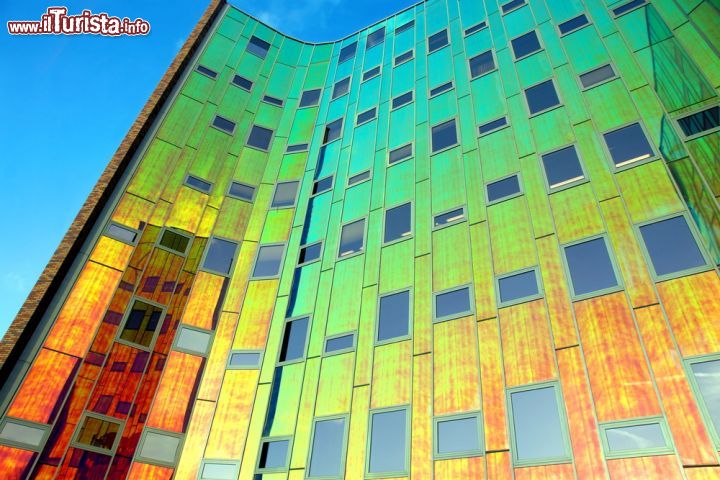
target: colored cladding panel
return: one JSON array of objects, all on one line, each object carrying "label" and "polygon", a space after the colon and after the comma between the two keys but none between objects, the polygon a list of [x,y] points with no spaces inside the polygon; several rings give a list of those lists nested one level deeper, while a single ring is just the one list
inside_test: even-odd
[{"label": "colored cladding panel", "polygon": [[3,476],[9,480],[20,480],[25,478],[31,466],[33,461],[37,454],[33,452],[5,446],[0,446],[0,469],[3,473]]},{"label": "colored cladding panel", "polygon": [[373,368],[371,400],[371,408],[383,408],[395,405],[401,405],[410,403],[412,390],[412,345],[410,341],[404,341],[376,347],[373,359]]},{"label": "colored cladding panel", "polygon": [[503,376],[502,351],[499,326],[496,318],[478,323],[478,333],[480,368],[482,391],[482,405],[486,450],[491,451],[508,449],[509,442],[508,433],[506,428],[507,420],[507,415],[505,397],[505,381]]},{"label": "colored cladding panel", "polygon": [[485,474],[485,463],[483,457],[471,457],[469,458],[464,458],[441,460],[436,460],[434,467],[434,478],[438,480],[448,480],[462,478],[484,478]]},{"label": "colored cladding panel", "polygon": [[574,323],[568,285],[564,277],[562,261],[555,236],[547,236],[536,240],[543,287],[550,319],[553,339],[555,348],[561,348],[577,344],[577,335]]},{"label": "colored cladding panel", "polygon": [[206,329],[212,329],[214,320],[219,306],[219,300],[223,294],[225,278],[205,272],[199,272],[194,280],[192,289],[189,296],[182,319],[183,324]]},{"label": "colored cladding panel", "polygon": [[630,478],[652,478],[674,480],[682,479],[683,475],[677,461],[676,457],[664,455],[666,456],[658,456],[616,459],[608,460],[607,464],[610,477],[611,480],[618,480]]},{"label": "colored cladding panel", "polygon": [[212,426],[206,442],[205,453],[206,458],[237,458],[241,457],[245,443],[255,394],[255,390],[258,374],[257,370],[233,370],[227,372],[217,403],[216,409],[212,418]]},{"label": "colored cladding panel", "polygon": [[433,371],[432,360],[429,355],[414,356],[413,365],[413,395],[411,451],[411,477],[416,478],[427,478],[431,476],[433,467],[432,456],[433,443],[432,420],[433,404],[432,391]]}]

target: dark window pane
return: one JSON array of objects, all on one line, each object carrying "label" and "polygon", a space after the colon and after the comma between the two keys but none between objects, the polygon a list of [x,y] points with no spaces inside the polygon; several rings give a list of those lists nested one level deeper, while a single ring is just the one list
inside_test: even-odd
[{"label": "dark window pane", "polygon": [[652,157],[654,153],[640,125],[636,123],[611,132],[603,134],[615,167],[619,167]]},{"label": "dark window pane", "polygon": [[493,182],[487,185],[488,202],[494,202],[500,199],[516,195],[521,192],[518,176],[514,175],[504,179]]},{"label": "dark window pane", "polygon": [[492,131],[500,128],[507,125],[507,120],[505,116],[501,118],[497,119],[479,126],[479,134],[485,134]]},{"label": "dark window pane", "polygon": [[494,70],[495,68],[494,57],[493,59],[492,51],[488,51],[471,58],[469,61],[471,77],[473,79]]},{"label": "dark window pane", "polygon": [[467,452],[476,452],[480,450],[480,441],[478,427],[478,419],[474,417],[466,418],[438,421],[436,434],[437,442],[437,453],[441,455],[447,455],[455,453]]},{"label": "dark window pane", "polygon": [[661,427],[659,423],[649,423],[647,424],[609,428],[605,430],[609,452],[618,452],[622,451],[650,449],[667,446]]},{"label": "dark window pane", "polygon": [[550,188],[560,187],[584,178],[583,172],[580,163],[576,150],[574,146],[570,146],[548,154],[542,155],[542,161],[548,182]]},{"label": "dark window pane", "polygon": [[716,128],[720,126],[720,106],[715,106],[710,108],[679,119],[678,122],[685,135],[689,136],[693,135]]},{"label": "dark window pane", "polygon": [[434,226],[436,227],[466,219],[465,218],[465,213],[463,208],[459,208],[446,213],[440,214],[434,217]]},{"label": "dark window pane", "polygon": [[696,382],[700,395],[705,406],[709,417],[715,429],[716,434],[720,435],[720,359],[718,360],[713,360],[697,362],[691,365],[692,373]]},{"label": "dark window pane", "polygon": [[160,320],[162,316],[162,308],[137,300],[136,299],[128,315],[119,338],[129,342],[146,347],[150,347],[154,338],[155,333],[159,327]]},{"label": "dark window pane", "polygon": [[413,27],[416,21],[412,20],[396,28],[395,32],[398,34],[403,32]]},{"label": "dark window pane", "polygon": [[263,59],[265,58],[268,52],[270,47],[269,43],[257,37],[252,36],[247,46],[247,51]]},{"label": "dark window pane", "polygon": [[510,41],[511,43],[516,60],[526,56],[527,56],[541,49],[539,40],[535,31],[531,31]]},{"label": "dark window pane", "polygon": [[365,220],[363,219],[344,225],[342,229],[340,241],[339,256],[341,257],[362,251],[364,247],[364,230]]},{"label": "dark window pane", "polygon": [[276,469],[285,468],[287,461],[289,444],[289,440],[266,440],[262,444],[258,468],[263,469]]},{"label": "dark window pane", "polygon": [[218,115],[216,115],[213,120],[212,125],[217,128],[230,134],[234,132],[235,127],[236,123],[232,121]]},{"label": "dark window pane", "polygon": [[673,218],[642,226],[640,230],[654,269],[657,275],[666,275],[693,268],[704,266],[706,263],[686,221],[685,217],[679,216]]},{"label": "dark window pane", "polygon": [[394,62],[395,65],[398,65],[411,59],[412,59],[414,54],[413,50],[408,51],[402,54],[395,57]]},{"label": "dark window pane", "polygon": [[272,277],[278,275],[280,271],[284,249],[284,245],[266,245],[259,248],[255,265],[253,272],[253,277]]},{"label": "dark window pane", "polygon": [[349,334],[338,337],[327,339],[325,345],[325,352],[328,353],[341,350],[349,349],[353,347],[354,341],[354,334]]},{"label": "dark window pane", "polygon": [[332,99],[335,99],[347,93],[348,93],[350,84],[350,77],[341,80],[335,83],[332,94]]},{"label": "dark window pane", "polygon": [[76,442],[80,444],[107,450],[112,450],[120,428],[120,424],[118,423],[90,416],[86,416],[76,438]]},{"label": "dark window pane", "polygon": [[236,74],[233,78],[232,83],[237,86],[246,90],[248,91],[252,90],[253,82],[246,78]]},{"label": "dark window pane", "polygon": [[412,156],[412,144],[408,144],[393,150],[389,154],[389,164],[395,163]]},{"label": "dark window pane", "polygon": [[430,97],[433,97],[450,90],[453,88],[453,82],[449,82],[442,84],[430,90]]},{"label": "dark window pane", "polygon": [[590,23],[585,14],[580,15],[562,23],[558,25],[561,35],[563,35],[578,29]]},{"label": "dark window pane", "polygon": [[472,26],[465,30],[464,34],[467,36],[472,34],[483,29],[488,25],[484,21],[479,23]]},{"label": "dark window pane", "polygon": [[186,179],[185,184],[196,189],[206,193],[210,192],[212,187],[212,183],[199,178],[192,175],[188,175]]},{"label": "dark window pane", "polygon": [[531,115],[543,111],[560,104],[553,82],[549,80],[524,90],[529,109]]},{"label": "dark window pane", "polygon": [[237,247],[236,243],[217,238],[211,238],[209,246],[203,264],[204,269],[224,274],[229,274],[233,262]]},{"label": "dark window pane", "polygon": [[181,235],[170,230],[165,230],[163,233],[159,243],[162,246],[175,251],[184,255],[190,240],[187,236]]},{"label": "dark window pane", "polygon": [[409,291],[404,291],[393,294],[384,296],[380,298],[377,337],[377,341],[382,341],[398,337],[403,337],[409,334],[410,302],[410,295]]},{"label": "dark window pane", "polygon": [[319,259],[321,253],[322,247],[322,243],[316,243],[311,245],[305,246],[300,248],[298,264],[302,264],[310,262]]},{"label": "dark window pane", "polygon": [[307,150],[309,145],[306,143],[301,144],[288,145],[285,152],[289,153],[292,153],[305,151]]},{"label": "dark window pane", "polygon": [[275,208],[290,207],[294,206],[299,182],[294,181],[292,182],[286,182],[277,184],[271,205],[271,207]]},{"label": "dark window pane", "polygon": [[383,27],[373,32],[368,35],[366,45],[366,49],[368,49],[379,44],[383,42],[385,37],[385,27]]},{"label": "dark window pane", "polygon": [[617,286],[618,284],[605,242],[602,238],[592,240],[566,247],[565,252],[573,288],[574,295],[581,295]]},{"label": "dark window pane", "polygon": [[263,98],[263,102],[264,102],[277,106],[282,106],[284,102],[283,100],[278,98],[267,95],[266,94]]},{"label": "dark window pane", "polygon": [[432,151],[436,152],[457,144],[458,143],[456,125],[455,120],[454,119],[432,127]]},{"label": "dark window pane", "polygon": [[373,108],[361,113],[357,116],[357,120],[356,122],[358,125],[364,123],[373,119],[376,117],[376,108]]},{"label": "dark window pane", "polygon": [[248,201],[252,201],[254,199],[255,191],[255,187],[236,182],[232,182],[228,194],[237,198]]},{"label": "dark window pane", "polygon": [[339,138],[341,134],[342,128],[342,119],[338,119],[326,125],[324,134],[323,143],[328,143],[333,141]]},{"label": "dark window pane", "polygon": [[349,178],[348,182],[348,186],[350,186],[363,181],[369,178],[370,178],[370,171],[368,170],[355,175]]},{"label": "dark window pane", "polygon": [[247,145],[264,150],[268,150],[272,138],[273,132],[271,129],[265,128],[257,125],[253,125],[249,136],[247,141]]},{"label": "dark window pane", "polygon": [[447,30],[443,30],[432,35],[428,39],[428,46],[429,54],[449,44]]},{"label": "dark window pane", "polygon": [[370,69],[364,72],[363,75],[362,80],[365,81],[370,79],[380,74],[381,69],[380,65]]},{"label": "dark window pane", "polygon": [[503,13],[506,13],[524,4],[525,4],[525,0],[513,0],[509,2],[502,5],[502,9]]},{"label": "dark window pane", "polygon": [[341,63],[355,56],[356,51],[357,47],[357,42],[348,45],[342,48],[340,52],[339,57],[338,63]]},{"label": "dark window pane", "polygon": [[106,234],[111,237],[126,243],[134,243],[137,237],[137,232],[117,224],[112,223],[107,226],[106,230]]},{"label": "dark window pane", "polygon": [[313,187],[312,194],[315,195],[327,191],[331,189],[333,185],[333,176],[329,176],[322,179],[318,180],[314,182]]},{"label": "dark window pane", "polygon": [[309,316],[286,322],[279,359],[280,362],[284,362],[302,358],[305,354],[305,345],[309,320]]},{"label": "dark window pane", "polygon": [[556,394],[555,387],[545,387],[532,390],[511,393],[512,418],[515,435],[515,444],[517,458],[522,461],[530,461],[551,458],[562,458],[567,456],[563,431]]},{"label": "dark window pane", "polygon": [[580,75],[580,79],[583,87],[588,88],[595,85],[615,77],[615,73],[611,65],[605,65],[584,74]]},{"label": "dark window pane", "polygon": [[322,420],[316,422],[310,459],[309,476],[314,477],[337,477],[342,474],[343,452],[345,425],[345,421],[342,417],[337,419]]},{"label": "dark window pane", "polygon": [[501,303],[510,302],[519,299],[536,295],[539,293],[535,271],[534,270],[498,279],[498,285],[500,296]]},{"label": "dark window pane", "polygon": [[213,70],[202,65],[198,65],[196,68],[197,71],[202,74],[214,79],[215,78],[217,77],[217,72]]},{"label": "dark window pane", "polygon": [[469,287],[464,287],[459,289],[436,295],[435,300],[435,318],[441,318],[466,313],[470,313],[472,309],[470,301],[470,294]]},{"label": "dark window pane", "polygon": [[645,4],[647,0],[634,0],[614,9],[613,10],[614,15],[617,16],[621,15],[635,8]]},{"label": "dark window pane", "polygon": [[234,352],[230,354],[229,365],[233,367],[259,367],[261,356],[261,352]]},{"label": "dark window pane", "polygon": [[306,107],[318,105],[320,99],[321,93],[321,89],[313,89],[309,90],[303,91],[300,102],[299,107]]},{"label": "dark window pane", "polygon": [[410,91],[396,97],[392,101],[392,108],[398,108],[409,103],[413,101],[413,93],[414,92]]},{"label": "dark window pane", "polygon": [[398,472],[406,470],[406,425],[407,419],[405,410],[372,413],[371,427],[369,473]]},{"label": "dark window pane", "polygon": [[411,204],[407,203],[387,210],[385,217],[385,223],[384,242],[388,242],[410,236],[412,232],[411,217]]}]

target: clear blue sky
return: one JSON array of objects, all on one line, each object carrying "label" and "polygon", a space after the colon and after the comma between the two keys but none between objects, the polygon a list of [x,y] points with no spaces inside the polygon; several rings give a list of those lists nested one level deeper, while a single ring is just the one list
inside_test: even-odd
[{"label": "clear blue sky", "polygon": [[[0,217],[3,234],[0,238],[0,336],[4,333],[107,163],[164,72],[207,5],[206,0],[49,1],[0,1],[0,56],[5,66],[0,77],[0,103],[3,112],[0,122]],[[285,33],[307,41],[325,41],[340,38],[415,3],[411,0],[232,0],[232,4],[262,19]],[[9,36],[5,23],[9,20],[37,20],[47,7],[59,4],[67,6],[71,15],[85,9],[121,17],[143,18],[150,22],[152,30],[149,36],[110,38],[91,36]]]}]

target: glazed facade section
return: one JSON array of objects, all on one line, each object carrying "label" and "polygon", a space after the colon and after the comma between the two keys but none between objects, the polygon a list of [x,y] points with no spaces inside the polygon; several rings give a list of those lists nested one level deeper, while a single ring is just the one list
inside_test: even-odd
[{"label": "glazed facade section", "polygon": [[716,267],[720,258],[718,88],[720,84],[720,6],[713,1],[514,0],[510,2],[435,0],[414,6],[340,42],[312,45],[289,38],[226,5],[114,194],[75,276],[70,277],[40,343],[26,348],[28,364],[1,405],[0,468],[5,478],[212,479],[393,478],[434,479],[635,478],[720,479],[720,281]]}]

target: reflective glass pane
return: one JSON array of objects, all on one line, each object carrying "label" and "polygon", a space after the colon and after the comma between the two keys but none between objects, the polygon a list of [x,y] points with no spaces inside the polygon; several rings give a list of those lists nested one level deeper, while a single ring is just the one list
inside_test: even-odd
[{"label": "reflective glass pane", "polygon": [[262,469],[281,469],[286,468],[289,444],[289,440],[280,440],[272,441],[268,440],[263,442],[261,449],[258,467]]},{"label": "reflective glass pane", "polygon": [[388,242],[412,235],[411,214],[412,209],[410,203],[409,203],[386,210],[385,223],[384,242]]},{"label": "reflective glass pane", "polygon": [[247,145],[264,150],[266,150],[269,148],[273,133],[272,129],[265,128],[257,125],[253,125],[249,136],[247,141]]},{"label": "reflective glass pane", "polygon": [[472,309],[470,299],[470,294],[468,286],[459,289],[436,295],[435,300],[435,317],[440,318],[457,315],[465,313],[470,313]]},{"label": "reflective glass pane", "polygon": [[326,340],[325,347],[325,352],[328,353],[341,350],[349,349],[353,347],[354,343],[354,334],[349,334],[341,336],[332,338]]},{"label": "reflective glass pane", "polygon": [[605,430],[609,451],[613,452],[629,450],[639,450],[657,448],[666,446],[666,442],[661,427],[659,423],[648,423],[650,424],[616,427]]},{"label": "reflective glass pane", "polygon": [[444,455],[463,452],[476,452],[480,450],[480,438],[478,428],[478,419],[475,417],[437,421],[437,454]]},{"label": "reflective glass pane", "polygon": [[559,98],[556,92],[553,82],[549,80],[524,90],[529,110],[531,115],[543,111],[560,104]]},{"label": "reflective glass pane", "polygon": [[562,23],[558,27],[560,31],[563,35],[578,29],[590,23],[589,22],[585,14],[580,15]]},{"label": "reflective glass pane", "polygon": [[162,308],[137,300],[136,299],[127,317],[121,333],[120,338],[126,341],[146,347],[151,345],[156,331],[157,331],[162,314]]},{"label": "reflective glass pane", "polygon": [[209,348],[211,337],[209,333],[196,330],[184,327],[181,327],[176,342],[176,347],[188,351],[195,352],[200,355],[206,354]]},{"label": "reflective glass pane", "polygon": [[320,258],[322,247],[322,243],[316,243],[308,246],[301,247],[299,255],[298,264],[302,264],[316,260]]},{"label": "reflective glass pane", "polygon": [[235,122],[220,116],[216,115],[213,120],[212,125],[217,128],[231,134],[234,132],[235,126]]},{"label": "reflective glass pane", "polygon": [[654,153],[640,125],[636,123],[611,132],[603,134],[615,167],[619,167],[652,157]]},{"label": "reflective glass pane", "polygon": [[566,247],[565,252],[573,290],[575,295],[581,295],[617,286],[618,284],[606,245],[602,237]]},{"label": "reflective glass pane", "polygon": [[177,455],[177,451],[180,444],[180,439],[176,437],[150,431],[145,431],[144,441],[140,450],[140,455],[144,458],[166,463],[174,463]]},{"label": "reflective glass pane", "polygon": [[333,88],[332,99],[337,98],[345,94],[349,91],[350,81],[349,77],[336,82]]},{"label": "reflective glass pane", "polygon": [[342,129],[342,119],[338,119],[326,125],[323,141],[323,143],[328,143],[333,141],[340,137]]},{"label": "reflective glass pane", "polygon": [[500,199],[515,195],[520,193],[520,186],[517,174],[504,179],[493,182],[487,185],[488,202],[494,202]]},{"label": "reflective glass pane", "polygon": [[364,230],[365,220],[363,219],[343,226],[341,233],[339,253],[340,257],[362,251],[364,247]]},{"label": "reflective glass pane", "polygon": [[574,146],[571,146],[542,156],[543,165],[550,188],[556,188],[583,179],[584,177],[577,152]]},{"label": "reflective glass pane", "polygon": [[495,65],[493,56],[492,51],[487,51],[470,59],[469,62],[471,78],[475,78],[485,74],[495,69]]},{"label": "reflective glass pane", "polygon": [[406,336],[409,332],[410,306],[410,295],[409,291],[404,291],[393,294],[384,296],[380,299],[377,338],[378,342],[393,338]]},{"label": "reflective glass pane", "polygon": [[539,291],[537,283],[536,272],[533,270],[498,279],[498,285],[500,296],[501,303],[509,302],[520,299],[537,295]]},{"label": "reflective glass pane", "polygon": [[299,107],[305,107],[317,105],[319,102],[321,94],[321,89],[315,89],[303,91],[300,102]]},{"label": "reflective glass pane", "polygon": [[257,257],[253,271],[253,277],[270,277],[277,276],[280,271],[284,249],[284,245],[267,245],[259,247]]},{"label": "reflective glass pane", "polygon": [[355,56],[356,51],[357,47],[357,42],[347,45],[341,49],[339,56],[338,63],[341,63]]},{"label": "reflective glass pane", "polygon": [[209,246],[203,264],[203,269],[208,270],[226,275],[230,273],[237,247],[236,243],[217,238],[211,238]]},{"label": "reflective glass pane", "polygon": [[165,230],[162,235],[159,244],[167,248],[175,251],[181,254],[185,254],[188,245],[190,240],[187,236],[181,235],[170,230]]},{"label": "reflective glass pane", "polygon": [[190,175],[186,179],[185,184],[194,188],[201,191],[206,192],[206,193],[210,191],[212,187],[211,183],[197,177]]},{"label": "reflective glass pane", "polygon": [[261,358],[261,352],[232,352],[229,361],[229,365],[233,367],[259,367],[259,363]]},{"label": "reflective glass pane", "polygon": [[615,73],[611,65],[605,65],[584,74],[580,75],[580,79],[583,87],[588,88],[592,86],[600,83],[612,78],[615,77]]},{"label": "reflective glass pane", "polygon": [[410,91],[396,97],[392,101],[392,108],[398,108],[409,103],[413,101],[413,93],[414,92]]},{"label": "reflective glass pane", "polygon": [[213,70],[202,65],[198,65],[196,68],[197,71],[211,78],[216,78],[217,76],[217,72]]},{"label": "reflective glass pane", "polygon": [[134,243],[137,237],[137,232],[117,224],[111,223],[106,229],[106,234],[111,237],[126,243]]},{"label": "reflective glass pane", "polygon": [[510,41],[516,59],[524,57],[541,49],[539,40],[535,31],[531,31]]},{"label": "reflective glass pane", "polygon": [[507,121],[506,117],[502,117],[502,118],[483,124],[479,126],[479,134],[484,134],[498,129],[507,125]]},{"label": "reflective glass pane", "polygon": [[720,126],[720,106],[715,106],[708,109],[679,119],[678,122],[685,135],[689,136],[698,134],[710,130],[714,129]]},{"label": "reflective glass pane", "polygon": [[252,36],[247,46],[247,51],[261,58],[265,58],[270,48],[270,44],[266,41],[254,36]]},{"label": "reflective glass pane", "polygon": [[211,463],[208,462],[204,464],[202,468],[200,480],[234,480],[237,478],[238,466],[235,464]]},{"label": "reflective glass pane", "polygon": [[366,47],[368,49],[379,44],[383,42],[385,37],[385,27],[383,27],[371,33],[367,36]]},{"label": "reflective glass pane", "polygon": [[369,468],[369,473],[400,472],[406,470],[406,410],[390,411],[372,414],[371,428]]},{"label": "reflective glass pane", "polygon": [[297,191],[299,182],[285,182],[283,183],[278,183],[276,187],[272,202],[270,206],[274,208],[287,207],[292,207],[295,203]]},{"label": "reflective glass pane", "polygon": [[315,477],[335,477],[342,474],[343,452],[345,424],[345,420],[341,418],[317,421],[315,425],[310,461],[309,475]]},{"label": "reflective glass pane", "polygon": [[693,268],[704,266],[706,262],[691,232],[684,216],[680,216],[642,226],[640,230],[654,269],[657,275],[666,275]]},{"label": "reflective glass pane", "polygon": [[229,191],[229,195],[236,197],[243,200],[250,201],[254,200],[255,187],[236,182],[232,182]]},{"label": "reflective glass pane", "polygon": [[692,372],[696,381],[700,395],[702,399],[711,421],[715,429],[716,435],[720,435],[720,360],[711,360],[694,363],[691,366]]},{"label": "reflective glass pane", "polygon": [[408,144],[393,150],[389,154],[389,165],[400,161],[404,159],[412,156],[412,144]]},{"label": "reflective glass pane", "polygon": [[451,120],[432,127],[432,151],[435,152],[454,145],[458,144],[456,125],[455,120]]},{"label": "reflective glass pane", "polygon": [[232,83],[237,86],[246,90],[248,91],[252,90],[253,82],[246,78],[240,75],[235,74],[233,78]]},{"label": "reflective glass pane", "polygon": [[286,322],[284,334],[279,359],[280,362],[284,362],[302,358],[305,354],[305,347],[309,317],[304,317]]},{"label": "reflective glass pane", "polygon": [[555,387],[545,387],[532,390],[511,393],[512,419],[514,429],[515,445],[517,458],[522,461],[532,461],[545,459],[566,457],[567,453],[556,394]]},{"label": "reflective glass pane", "polygon": [[429,54],[449,44],[447,30],[443,30],[432,35],[428,39],[428,48]]},{"label": "reflective glass pane", "polygon": [[40,446],[44,437],[45,430],[40,428],[15,422],[9,419],[5,424],[0,432],[0,439],[1,439],[33,446]]},{"label": "reflective glass pane", "polygon": [[459,208],[446,213],[440,214],[434,217],[434,227],[438,227],[447,224],[460,221],[465,219],[465,213],[463,208]]},{"label": "reflective glass pane", "polygon": [[86,416],[78,433],[75,441],[80,444],[107,450],[112,450],[114,444],[120,429],[120,423],[90,416]]}]

